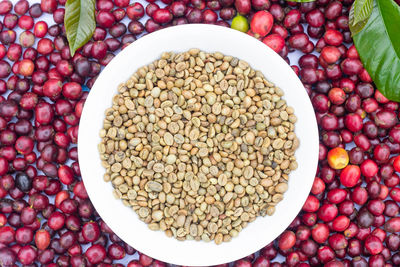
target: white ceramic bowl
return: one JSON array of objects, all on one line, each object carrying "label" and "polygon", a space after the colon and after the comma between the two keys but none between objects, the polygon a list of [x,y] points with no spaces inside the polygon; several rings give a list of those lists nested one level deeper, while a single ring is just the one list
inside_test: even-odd
[{"label": "white ceramic bowl", "polygon": [[[118,236],[134,248],[156,259],[174,264],[194,266],[203,266],[221,264],[239,259],[257,251],[275,239],[292,221],[299,212],[309,193],[316,173],[318,150],[318,131],[315,117],[310,100],[301,82],[286,62],[266,45],[254,38],[235,30],[218,26],[194,24],[171,27],[155,32],[141,38],[130,45],[118,54],[101,73],[90,92],[84,107],[80,123],[78,149],[80,166],[83,180],[91,200],[101,217]],[[298,162],[298,169],[290,174],[289,189],[284,195],[284,199],[279,203],[273,216],[260,217],[251,223],[230,242],[217,245],[213,242],[193,241],[180,241],[166,236],[163,231],[150,231],[146,224],[139,220],[137,214],[113,197],[111,184],[103,181],[104,170],[100,161],[97,146],[100,141],[99,132],[102,127],[105,109],[111,107],[112,98],[117,92],[117,86],[128,79],[139,67],[146,65],[160,57],[162,52],[169,51],[182,52],[191,48],[197,48],[209,52],[219,51],[226,55],[231,55],[248,62],[254,70],[259,70],[271,81],[283,89],[288,104],[293,107],[298,118],[295,131],[300,141],[300,146],[295,154]]]}]

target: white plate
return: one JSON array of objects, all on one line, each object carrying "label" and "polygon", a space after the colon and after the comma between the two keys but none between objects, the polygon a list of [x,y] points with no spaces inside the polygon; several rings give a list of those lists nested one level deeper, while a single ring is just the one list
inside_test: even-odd
[{"label": "white plate", "polygon": [[[80,123],[78,149],[80,166],[83,180],[91,200],[101,217],[120,238],[139,251],[159,260],[174,264],[194,266],[216,265],[236,260],[255,252],[274,240],[292,221],[300,210],[310,191],[316,172],[318,153],[318,131],[315,116],[308,96],[301,82],[286,62],[266,45],[254,38],[235,30],[218,26],[194,24],[171,27],[155,32],[141,38],[130,45],[117,55],[100,74],[86,101]],[[150,231],[146,224],[139,220],[135,212],[122,204],[121,200],[116,200],[112,194],[112,185],[103,181],[104,170],[100,161],[97,146],[100,141],[99,132],[102,127],[105,109],[111,107],[112,98],[117,92],[117,86],[128,79],[139,67],[146,65],[160,57],[162,52],[169,51],[182,52],[191,48],[197,48],[209,52],[220,52],[226,55],[231,55],[248,62],[254,70],[259,70],[271,81],[283,89],[288,104],[293,107],[298,118],[295,131],[300,141],[300,146],[295,154],[299,165],[298,169],[290,174],[289,189],[284,195],[284,199],[279,203],[273,216],[260,217],[251,223],[230,242],[217,245],[200,241],[179,241],[167,237],[163,231]]]}]

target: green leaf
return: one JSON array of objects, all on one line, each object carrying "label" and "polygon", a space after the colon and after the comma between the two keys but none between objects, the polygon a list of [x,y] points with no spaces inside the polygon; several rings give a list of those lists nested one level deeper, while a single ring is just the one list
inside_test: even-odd
[{"label": "green leaf", "polygon": [[364,28],[368,21],[369,17],[367,19],[360,21],[357,23],[354,22],[354,4],[353,4],[350,10],[349,15],[349,27],[351,32],[353,36],[359,32]]},{"label": "green leaf", "polygon": [[72,57],[76,50],[81,47],[89,41],[92,36],[96,26],[95,17],[95,0],[67,0],[65,8],[65,16],[64,21],[66,32],[67,37],[69,45]]},{"label": "green leaf", "polygon": [[400,7],[392,0],[375,0],[371,16],[363,30],[353,36],[353,40],[364,66],[372,78],[381,93],[391,100],[400,102],[400,32],[399,28],[400,22]]},{"label": "green leaf", "polygon": [[355,1],[352,6],[353,12],[354,12],[353,21],[351,24],[354,25],[360,22],[367,20],[370,16],[372,12],[373,4],[373,0],[355,0]]},{"label": "green leaf", "polygon": [[317,0],[287,0],[285,1],[294,2],[303,3],[308,2],[312,2]]}]

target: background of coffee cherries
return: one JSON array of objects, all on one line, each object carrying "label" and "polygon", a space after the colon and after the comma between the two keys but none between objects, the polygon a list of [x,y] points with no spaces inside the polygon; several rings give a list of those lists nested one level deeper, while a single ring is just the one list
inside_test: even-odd
[{"label": "background of coffee cherries", "polygon": [[[395,171],[400,169],[400,162],[394,160],[400,151],[400,127],[398,123],[399,104],[388,100],[376,90],[353,45],[348,26],[348,14],[353,0],[318,0],[314,2],[298,4],[281,0],[203,0],[159,1],[101,0],[96,3],[97,28],[89,43],[71,58],[63,27],[65,0],[21,1],[0,1],[0,226],[0,261],[4,265],[13,264],[29,266],[158,266],[167,265],[138,252],[126,244],[103,223],[91,204],[81,181],[76,146],[79,120],[87,93],[101,70],[120,50],[145,34],[167,26],[185,23],[215,23],[227,27],[238,11],[249,18],[258,10],[268,10],[274,18],[274,25],[270,34],[279,34],[286,42],[279,53],[293,68],[300,77],[313,103],[320,130],[320,143],[319,166],[314,185],[303,209],[286,231],[275,241],[256,253],[229,265],[238,267],[297,266],[400,266],[400,256],[399,177]],[[344,171],[338,169],[347,154],[352,167]],[[344,187],[352,180],[356,182],[354,187]],[[166,7],[166,11],[153,13],[157,9]]]}]

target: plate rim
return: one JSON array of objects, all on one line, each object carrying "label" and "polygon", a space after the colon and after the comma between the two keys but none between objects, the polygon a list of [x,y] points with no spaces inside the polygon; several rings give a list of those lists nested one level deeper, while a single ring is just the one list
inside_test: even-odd
[{"label": "plate rim", "polygon": [[[218,26],[201,24],[189,24],[187,25],[182,25],[166,28],[152,33],[142,37],[134,42],[117,54],[113,60],[103,69],[92,88],[93,91],[101,87],[100,83],[102,79],[102,74],[105,73],[107,74],[109,69],[113,68],[119,58],[129,55],[130,51],[141,44],[157,38],[161,33],[171,32],[186,31],[190,28],[190,31],[203,30],[220,31],[222,35],[225,32],[239,36],[240,38],[251,39],[265,46],[266,51],[268,50],[272,51],[270,48],[260,42],[256,39],[252,37],[232,29]],[[304,104],[305,109],[311,109],[313,115],[312,118],[308,118],[314,126],[313,129],[309,129],[310,135],[316,137],[315,147],[309,149],[314,150],[314,155],[310,155],[310,160],[316,172],[318,160],[318,150],[317,150],[319,142],[318,135],[318,128],[310,100],[304,89],[303,94],[308,102]],[[221,261],[217,262],[212,262],[203,258],[201,262],[182,262],[178,259],[171,261],[171,258],[159,257],[150,254],[146,249],[141,248],[140,251],[152,257],[166,262],[170,262],[175,264],[196,266],[213,265],[226,262],[226,257],[222,257]],[[81,176],[93,205],[101,216],[103,208],[98,209],[97,196],[96,198],[92,188],[86,187],[87,183],[84,177],[89,175],[87,172],[86,166],[81,165]],[[83,132],[86,127],[79,127],[78,142],[78,157],[81,158],[85,145],[82,140]],[[279,56],[273,52],[279,58],[274,60],[281,61],[280,64],[284,63],[290,70],[295,78],[295,82],[300,86],[304,88],[300,81],[291,69],[289,65]],[[85,105],[82,112],[81,119],[81,123],[90,120],[87,109],[84,108],[89,105]],[[301,205],[297,204],[296,209],[298,214],[311,189],[312,183],[311,183],[305,199],[301,199]],[[118,235],[119,230],[109,225],[111,224],[110,218],[100,216],[111,228]],[[231,261],[239,259],[247,255],[241,255],[237,254],[234,258],[228,260]],[[94,94],[89,93],[86,104],[93,100],[92,99]],[[99,176],[100,184],[110,184],[110,182],[106,183]],[[155,53],[155,58],[159,57],[161,53]],[[279,228],[285,228],[290,224],[286,224]],[[134,247],[134,246],[121,237],[127,243]],[[261,249],[264,246],[260,246],[257,250]],[[125,82],[122,78],[120,83]],[[99,156],[97,152],[96,156]]]}]

